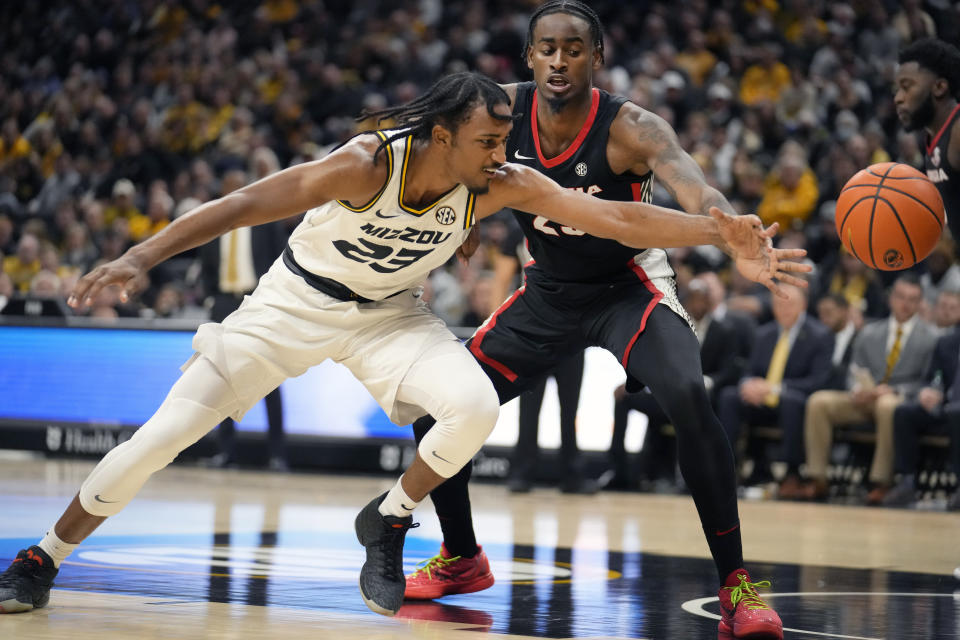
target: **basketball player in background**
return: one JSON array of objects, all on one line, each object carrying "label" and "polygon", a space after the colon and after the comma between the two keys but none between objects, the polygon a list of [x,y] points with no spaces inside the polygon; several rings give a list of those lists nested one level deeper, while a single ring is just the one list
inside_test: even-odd
[{"label": "basketball player in background", "polygon": [[[467,343],[505,403],[536,382],[563,359],[588,346],[602,346],[616,356],[626,370],[628,392],[646,385],[676,428],[680,469],[693,497],[719,577],[722,612],[720,631],[735,637],[783,638],[781,618],[760,597],[756,588],[770,583],[754,581],[744,568],[733,452],[704,387],[698,340],[676,295],[674,275],[664,250],[657,248],[639,252],[616,240],[597,238],[584,228],[552,223],[544,217],[515,212],[536,263],[527,266],[525,284],[496,311]],[[704,215],[713,207],[736,214],[722,194],[707,185],[699,167],[680,146],[676,134],[664,120],[621,97],[593,88],[593,71],[603,65],[603,31],[595,12],[579,0],[551,0],[536,9],[529,22],[525,55],[535,81],[505,87],[513,100],[516,123],[507,145],[508,160],[536,169],[571,190],[594,196],[591,215],[603,215],[597,208],[607,201],[649,201],[654,175],[687,212]],[[472,469],[469,465],[431,493],[444,537],[440,553],[407,578],[407,598],[422,599],[481,590],[493,584],[488,562],[474,535],[467,484]],[[429,437],[432,421],[429,415],[413,424],[417,439]]]},{"label": "basketball player in background", "polygon": [[897,116],[907,131],[923,131],[924,163],[927,176],[937,187],[943,200],[951,233],[956,243],[960,247],[960,124],[960,49],[938,39],[927,38],[916,41],[900,51],[894,98]]},{"label": "basketball player in background", "polygon": [[250,296],[221,323],[204,323],[193,337],[194,354],[156,413],[128,440],[110,451],[90,474],[61,518],[39,543],[22,551],[0,578],[0,612],[24,611],[45,605],[60,563],[107,518],[122,510],[150,477],[229,415],[237,420],[271,389],[328,358],[348,366],[397,425],[430,411],[439,421],[395,487],[369,502],[355,519],[355,531],[367,554],[360,575],[361,597],[372,611],[392,616],[402,604],[405,586],[402,565],[404,535],[413,524],[411,512],[428,492],[471,460],[495,425],[499,407],[491,382],[456,338],[420,300],[418,287],[430,270],[445,263],[465,241],[474,222],[505,207],[518,208],[603,237],[616,237],[637,247],[712,243],[737,255],[739,270],[777,291],[774,277],[789,283],[801,265],[778,261],[804,253],[770,248],[775,228],[763,229],[758,217],[737,218],[712,208],[712,217],[693,216],[642,203],[606,203],[601,208],[587,195],[566,190],[531,168],[505,164],[505,142],[513,124],[509,96],[498,85],[480,74],[461,73],[440,79],[425,96],[389,111],[402,128],[362,134],[321,160],[291,167],[198,207],[114,260],[81,277],[67,303],[76,308],[87,306],[105,286],[120,286],[123,302],[139,289],[150,267],[239,227],[262,224],[307,212],[284,250]]},{"label": "basketball player in background", "polygon": [[[894,98],[898,118],[907,131],[923,130],[924,166],[928,177],[936,186],[943,200],[949,229],[960,253],[960,123],[960,50],[955,46],[934,38],[926,38],[915,41],[900,52]],[[954,570],[955,579],[960,580],[960,566]]]}]

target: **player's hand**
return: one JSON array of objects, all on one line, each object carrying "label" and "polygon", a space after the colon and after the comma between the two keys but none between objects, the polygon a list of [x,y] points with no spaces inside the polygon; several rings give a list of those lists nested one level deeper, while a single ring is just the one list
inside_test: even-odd
[{"label": "player's hand", "polygon": [[812,266],[791,261],[790,259],[805,257],[806,251],[802,249],[773,249],[772,240],[778,229],[777,222],[765,229],[760,219],[756,215],[733,216],[724,212],[718,208],[712,207],[709,214],[718,222],[721,237],[731,251],[738,271],[749,280],[763,284],[775,294],[782,297],[788,295],[780,288],[779,283],[786,283],[805,288],[807,282],[790,274],[792,273],[812,271]]},{"label": "player's hand", "polygon": [[480,242],[480,236],[477,226],[472,226],[468,236],[456,251],[456,254],[460,261],[465,266],[468,264],[469,260],[476,251]]},{"label": "player's hand", "polygon": [[145,288],[147,282],[146,271],[139,262],[127,253],[119,258],[99,266],[79,279],[67,301],[68,305],[72,308],[80,308],[89,306],[100,291],[106,287],[120,285],[121,289],[119,296],[121,302],[126,303],[132,295]]}]

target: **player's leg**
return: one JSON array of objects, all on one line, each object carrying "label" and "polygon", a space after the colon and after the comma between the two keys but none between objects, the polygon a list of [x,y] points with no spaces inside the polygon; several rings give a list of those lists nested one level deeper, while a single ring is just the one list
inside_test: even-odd
[{"label": "player's leg", "polygon": [[392,489],[370,502],[357,516],[355,527],[359,541],[366,547],[366,560],[361,571],[360,584],[362,597],[371,610],[386,615],[394,615],[401,606],[406,586],[402,568],[404,534],[413,525],[412,512],[428,493],[468,464],[487,438],[495,425],[499,411],[497,396],[489,380],[472,356],[446,328],[440,326],[424,339],[422,347],[406,367],[403,363],[409,356],[403,339],[391,355],[389,346],[371,353],[359,353],[343,361],[369,387],[371,381],[390,377],[390,359],[400,362],[394,367],[406,369],[396,389],[393,411],[385,405],[395,422],[402,423],[404,412],[430,412],[438,421],[420,441],[414,460]]},{"label": "player's leg", "polygon": [[[562,350],[578,343],[575,338],[561,337],[562,322],[556,326],[544,326],[543,317],[563,321],[562,312],[542,312],[537,310],[546,304],[536,286],[531,289],[529,285],[515,293],[467,343],[468,348],[493,384],[501,405],[514,398],[537,381],[570,351]],[[485,554],[477,543],[473,528],[468,486],[472,466],[468,464],[455,475],[433,490],[430,494],[443,532],[443,543],[439,554],[426,562],[421,569],[407,577],[406,598],[429,599],[455,593],[465,593],[478,590],[477,585],[486,583],[489,567]],[[428,414],[415,421],[413,427],[418,444],[429,434],[435,419]]]},{"label": "player's leg", "polygon": [[[719,594],[723,610],[720,629],[737,637],[744,635],[760,638],[782,638],[782,624],[778,616],[758,595],[756,586],[769,584],[754,582],[743,566],[733,453],[723,428],[713,411],[703,380],[698,340],[687,322],[664,304],[646,307],[643,292],[637,292],[633,299],[622,297],[600,312],[598,328],[606,346],[625,363],[628,375],[646,384],[675,427],[681,473],[693,497],[722,585]],[[639,328],[635,319],[645,317],[647,322]]]},{"label": "player's leg", "polygon": [[229,383],[206,357],[200,356],[191,362],[154,415],[127,441],[114,448],[102,459],[81,486],[80,490],[56,524],[37,545],[20,552],[16,561],[0,578],[0,612],[24,611],[45,605],[49,597],[49,588],[61,562],[108,517],[116,514],[128,504],[152,474],[168,465],[179,453],[212,429],[227,415],[237,410],[237,399]]}]

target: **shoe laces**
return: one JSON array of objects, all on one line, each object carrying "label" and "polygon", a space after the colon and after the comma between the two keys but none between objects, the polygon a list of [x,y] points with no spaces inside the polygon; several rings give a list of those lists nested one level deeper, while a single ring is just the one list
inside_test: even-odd
[{"label": "shoe laces", "polygon": [[19,576],[24,576],[46,582],[51,580],[46,574],[50,573],[49,569],[45,567],[43,559],[37,555],[30,549],[19,552],[14,561],[8,569],[0,575],[0,586],[6,587],[15,585]]},{"label": "shoe laces", "polygon": [[736,586],[723,588],[731,591],[731,603],[735,607],[742,602],[747,609],[754,610],[765,610],[770,608],[761,598],[756,589],[759,587],[767,588],[771,587],[771,583],[767,580],[756,582],[750,582],[744,574],[737,574],[740,584]]},{"label": "shoe laces", "polygon": [[438,554],[429,559],[416,564],[416,568],[411,577],[415,577],[420,574],[425,573],[428,580],[433,580],[432,571],[439,573],[450,564],[462,558],[462,556],[456,556],[449,558],[442,557],[442,554]]},{"label": "shoe laces", "polygon": [[373,545],[381,555],[382,561],[379,565],[383,568],[381,573],[384,578],[394,581],[405,579],[402,570],[402,550],[405,534],[408,529],[420,527],[420,523],[412,523],[408,525],[402,524],[387,525],[379,539]]}]

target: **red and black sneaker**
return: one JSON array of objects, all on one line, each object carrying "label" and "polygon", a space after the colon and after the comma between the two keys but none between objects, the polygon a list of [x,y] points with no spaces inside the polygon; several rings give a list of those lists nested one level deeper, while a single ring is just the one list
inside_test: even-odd
[{"label": "red and black sneaker", "polygon": [[451,555],[442,544],[439,554],[418,564],[416,571],[406,577],[405,599],[420,600],[432,599],[448,595],[477,592],[488,588],[494,584],[494,577],[490,570],[488,558],[478,544],[476,555],[472,558]]},{"label": "red and black sneaker", "polygon": [[38,546],[35,545],[19,552],[16,558],[7,570],[0,575],[0,613],[8,613],[23,612],[46,606],[49,600],[49,593],[58,570],[54,565],[52,558]]},{"label": "red and black sneaker", "polygon": [[757,587],[770,587],[770,581],[752,582],[749,573],[744,569],[738,569],[730,574],[719,591],[719,596],[722,612],[719,628],[720,634],[739,639],[764,640],[783,640],[783,626],[779,615],[767,604],[762,600],[757,591]]}]

